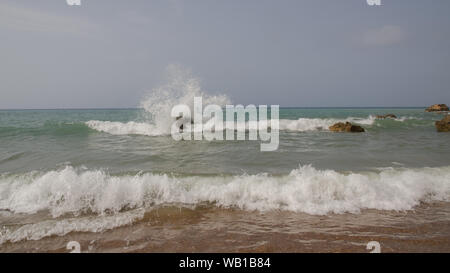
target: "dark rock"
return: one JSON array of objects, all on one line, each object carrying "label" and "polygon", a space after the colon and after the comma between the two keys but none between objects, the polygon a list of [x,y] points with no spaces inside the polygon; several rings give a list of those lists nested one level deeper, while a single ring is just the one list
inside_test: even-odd
[{"label": "dark rock", "polygon": [[389,118],[396,119],[397,117],[396,115],[392,114],[388,114],[384,115],[377,115],[376,118],[378,119],[382,119]]},{"label": "dark rock", "polygon": [[349,122],[343,123],[344,122],[339,122],[329,127],[329,130],[335,132],[365,132],[364,128],[363,128],[360,126],[354,125]]},{"label": "dark rock", "polygon": [[[183,132],[184,126],[184,124],[181,124],[179,128],[179,132]],[[183,116],[180,116],[176,117],[176,119],[177,121],[181,119],[182,117]]]},{"label": "dark rock", "polygon": [[450,132],[450,115],[446,115],[441,121],[436,121],[435,124],[436,127],[438,132]]},{"label": "dark rock", "polygon": [[449,107],[445,104],[435,104],[429,107],[424,111],[428,112],[436,112],[449,111]]}]

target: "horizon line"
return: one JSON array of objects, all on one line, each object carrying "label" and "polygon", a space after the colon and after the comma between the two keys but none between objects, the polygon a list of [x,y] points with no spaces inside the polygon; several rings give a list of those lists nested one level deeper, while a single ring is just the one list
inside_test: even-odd
[{"label": "horizon line", "polygon": [[[426,108],[429,106],[280,106],[279,109],[322,109],[326,108],[337,109],[360,109],[369,108],[373,109],[402,108],[406,109],[409,108]],[[84,108],[83,106],[79,108],[0,108],[0,111],[10,111],[27,110],[31,111],[36,110],[91,110],[133,110],[144,109],[141,107],[102,107],[96,108],[88,107]]]}]

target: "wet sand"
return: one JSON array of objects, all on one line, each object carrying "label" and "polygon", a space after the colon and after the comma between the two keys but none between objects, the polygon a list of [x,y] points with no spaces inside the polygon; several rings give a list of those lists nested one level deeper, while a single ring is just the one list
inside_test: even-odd
[{"label": "wet sand", "polygon": [[229,209],[221,209],[208,207],[193,209],[183,209],[172,207],[161,208],[148,211],[143,219],[133,224],[98,233],[90,232],[73,232],[63,236],[51,236],[36,241],[28,240],[0,245],[0,252],[70,252],[66,248],[68,241],[79,241],[82,252],[364,252],[370,252],[366,248],[368,241],[379,241],[382,252],[450,252],[450,203],[436,203],[434,204],[423,204],[412,211],[402,212],[367,210],[357,214],[347,214],[316,216],[300,213],[273,211],[263,213]]}]

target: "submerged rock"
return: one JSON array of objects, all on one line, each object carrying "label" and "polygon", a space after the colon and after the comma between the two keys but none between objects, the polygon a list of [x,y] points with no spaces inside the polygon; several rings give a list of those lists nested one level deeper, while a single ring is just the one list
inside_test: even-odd
[{"label": "submerged rock", "polygon": [[343,123],[344,122],[339,122],[329,127],[329,130],[335,132],[365,132],[364,128],[363,128],[360,126],[354,125],[349,122]]},{"label": "submerged rock", "polygon": [[427,108],[426,109],[425,111],[428,112],[436,112],[449,111],[449,107],[445,104],[435,104]]},{"label": "submerged rock", "polygon": [[440,121],[436,121],[435,124],[436,127],[438,132],[450,132],[450,115],[448,115],[445,117]]},{"label": "submerged rock", "polygon": [[388,114],[384,115],[377,115],[376,118],[378,119],[382,119],[389,118],[396,119],[397,117],[396,115],[392,114]]},{"label": "submerged rock", "polygon": [[[179,128],[181,133],[182,132],[183,132],[184,127],[184,123],[182,123]],[[176,117],[176,119],[177,121],[183,118],[183,116],[180,116]],[[191,125],[194,124],[194,120],[192,118],[190,121]],[[189,121],[185,121],[185,123],[187,122]]]}]

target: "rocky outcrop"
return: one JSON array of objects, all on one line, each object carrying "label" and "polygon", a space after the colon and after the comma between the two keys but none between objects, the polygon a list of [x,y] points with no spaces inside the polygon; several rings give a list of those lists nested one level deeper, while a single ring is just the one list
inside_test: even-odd
[{"label": "rocky outcrop", "polygon": [[436,112],[449,111],[449,107],[445,104],[435,104],[427,108],[426,109],[425,111],[428,112]]},{"label": "rocky outcrop", "polygon": [[450,132],[450,115],[446,115],[441,121],[436,121],[435,124],[436,127],[438,132]]},{"label": "rocky outcrop", "polygon": [[329,127],[329,130],[335,132],[365,132],[364,128],[363,128],[360,126],[354,125],[349,122],[343,123],[344,122],[339,122]]},{"label": "rocky outcrop", "polygon": [[389,118],[396,119],[397,117],[396,115],[392,114],[388,114],[384,115],[377,115],[376,118],[379,119],[384,119]]}]

